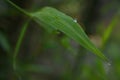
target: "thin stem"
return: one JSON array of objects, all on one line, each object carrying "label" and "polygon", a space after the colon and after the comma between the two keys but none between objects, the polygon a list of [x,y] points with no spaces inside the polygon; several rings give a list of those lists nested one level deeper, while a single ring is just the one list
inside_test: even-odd
[{"label": "thin stem", "polygon": [[15,4],[11,1],[10,0],[6,0],[7,2],[13,6],[18,10],[26,15],[30,17],[32,17],[29,13]]},{"label": "thin stem", "polygon": [[20,47],[23,39],[26,31],[29,23],[31,19],[28,19],[30,20],[26,20],[28,21],[24,24],[22,29],[21,30],[20,37],[19,37],[17,42],[16,45],[13,57],[13,68],[16,73],[16,75],[20,78],[18,73],[17,70],[17,56],[19,52]]}]

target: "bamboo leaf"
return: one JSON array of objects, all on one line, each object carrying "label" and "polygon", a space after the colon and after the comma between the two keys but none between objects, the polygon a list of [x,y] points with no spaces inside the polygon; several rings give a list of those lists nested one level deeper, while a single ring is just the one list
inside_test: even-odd
[{"label": "bamboo leaf", "polygon": [[95,45],[94,47],[94,45],[90,40],[81,27],[75,20],[63,13],[53,8],[49,7],[46,7],[41,10],[37,12],[33,13],[31,13],[31,15],[36,22],[46,28],[50,28],[52,30],[58,30],[62,32],[68,36],[69,37],[75,40],[76,41],[82,46],[95,54],[104,60],[108,60],[107,59],[98,48],[97,49]]}]

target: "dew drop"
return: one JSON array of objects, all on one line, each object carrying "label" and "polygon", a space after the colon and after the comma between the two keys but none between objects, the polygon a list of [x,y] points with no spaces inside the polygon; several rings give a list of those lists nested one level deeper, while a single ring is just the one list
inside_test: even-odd
[{"label": "dew drop", "polygon": [[77,20],[75,18],[74,21],[75,22],[77,23]]}]

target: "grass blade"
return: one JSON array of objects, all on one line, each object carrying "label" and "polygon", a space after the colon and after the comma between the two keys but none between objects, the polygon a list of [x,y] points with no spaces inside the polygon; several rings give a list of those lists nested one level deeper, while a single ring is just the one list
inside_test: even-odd
[{"label": "grass blade", "polygon": [[114,28],[115,26],[116,28],[116,26],[119,21],[119,14],[118,14],[116,15],[115,15],[110,23],[107,28],[104,32],[102,38],[102,47],[104,47],[104,46],[110,37],[111,34]]},{"label": "grass blade", "polygon": [[53,29],[58,30],[62,32],[68,36],[69,37],[73,39],[79,43],[81,45],[87,49],[91,51],[95,54],[101,58],[106,61],[107,59],[101,52],[98,48],[96,48],[85,33],[81,27],[75,20],[61,12],[53,8],[47,7],[44,8],[40,11],[33,13],[31,13],[31,16],[33,16],[33,19],[38,23],[41,25],[43,25],[43,27],[52,28],[53,30],[55,30]]},{"label": "grass blade", "polygon": [[23,28],[21,30],[20,36],[17,42],[14,53],[13,60],[13,68],[16,69],[16,60],[20,47],[25,34],[27,28],[30,20],[28,20],[23,26]]},{"label": "grass blade", "polygon": [[15,72],[19,79],[20,80],[21,80],[21,78],[18,72],[17,71],[17,56],[19,52],[20,47],[23,39],[26,31],[29,23],[31,19],[29,19],[23,26],[21,30],[20,37],[19,37],[17,42],[16,45],[14,52],[13,59],[13,68]]}]

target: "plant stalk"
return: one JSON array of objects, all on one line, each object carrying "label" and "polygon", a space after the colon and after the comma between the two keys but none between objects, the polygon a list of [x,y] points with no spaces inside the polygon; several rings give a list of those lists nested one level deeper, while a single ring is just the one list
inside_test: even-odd
[{"label": "plant stalk", "polygon": [[28,12],[21,8],[11,1],[9,0],[5,0],[14,7],[19,11],[26,15],[27,16],[32,17]]}]

